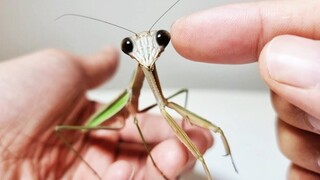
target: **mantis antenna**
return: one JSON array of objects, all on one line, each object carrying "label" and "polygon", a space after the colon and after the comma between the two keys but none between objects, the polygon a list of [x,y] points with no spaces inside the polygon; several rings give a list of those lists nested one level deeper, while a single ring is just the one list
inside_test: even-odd
[{"label": "mantis antenna", "polygon": [[[67,16],[72,16],[79,17],[83,18],[100,22],[116,27],[127,31],[136,35],[136,36],[139,35],[135,32],[129,29],[124,27],[110,22],[95,18],[83,15],[78,14],[68,13],[69,14],[64,14],[56,18],[55,21],[56,21]],[[164,16],[177,4],[182,0],[178,0],[166,10],[152,25],[149,29],[148,31],[149,33],[152,29],[162,18]]]},{"label": "mantis antenna", "polygon": [[166,15],[174,6],[180,2],[180,0],[177,0],[174,4],[169,7],[157,20],[153,23],[151,27],[150,27],[148,32],[150,32],[155,25],[160,21],[162,17]]},{"label": "mantis antenna", "polygon": [[64,17],[68,16],[72,16],[84,18],[100,22],[116,27],[120,28],[121,29],[125,30],[136,35],[138,34],[133,31],[129,29],[119,25],[106,21],[91,17],[78,14],[64,14],[60,16],[55,19],[55,21],[56,21]]}]

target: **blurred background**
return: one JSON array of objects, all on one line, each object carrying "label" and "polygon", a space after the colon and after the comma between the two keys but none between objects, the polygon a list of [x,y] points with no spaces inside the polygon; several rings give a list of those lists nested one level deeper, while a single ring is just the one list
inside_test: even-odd
[{"label": "blurred background", "polygon": [[[8,59],[38,50],[46,48],[59,48],[79,54],[86,54],[95,52],[109,44],[116,46],[120,48],[120,43],[123,38],[132,35],[126,31],[101,23],[81,18],[73,17],[68,17],[55,21],[56,18],[65,13],[73,13],[90,16],[111,22],[128,28],[136,32],[144,31],[148,29],[155,21],[169,6],[173,4],[174,0],[155,0],[151,1],[143,0],[97,0],[93,1],[87,0],[54,0],[50,1],[30,0],[26,1],[22,0],[2,0],[0,6],[0,60]],[[221,89],[254,90],[260,91],[266,89],[259,75],[257,63],[241,65],[222,65],[199,63],[186,60],[174,51],[171,43],[158,61],[158,66],[160,78],[164,87],[177,88],[185,87],[192,88],[210,88]],[[238,0],[199,0],[195,1],[187,0],[183,0],[164,17],[160,21],[154,28],[170,30],[171,24],[180,17],[201,10],[221,5],[238,2],[245,2]],[[107,84],[107,88],[121,88],[126,87],[134,68],[134,62],[127,56],[122,54],[119,70],[115,77],[111,82]]]},{"label": "blurred background", "polygon": [[[278,150],[276,140],[275,115],[270,102],[269,92],[260,77],[257,63],[238,65],[224,65],[200,63],[186,60],[175,52],[170,43],[157,63],[158,70],[161,83],[167,94],[182,88],[190,88],[189,102],[188,107],[198,114],[204,116],[222,127],[229,139],[240,174],[235,173],[229,160],[221,156],[224,152],[218,138],[217,148],[211,148],[205,157],[215,179],[236,179],[249,180],[253,179],[268,180],[285,179],[288,162]],[[174,0],[89,0],[53,0],[49,1],[35,0],[1,0],[0,5],[0,61],[9,59],[46,48],[59,48],[78,54],[88,54],[93,53],[110,44],[120,48],[120,41],[131,34],[115,27],[81,18],[73,17],[68,17],[55,21],[57,17],[67,13],[74,13],[93,17],[111,22],[138,32],[147,30],[168,7],[173,4]],[[243,0],[183,0],[157,23],[154,29],[164,29],[169,30],[172,23],[180,17],[201,10],[231,3],[246,2]],[[104,101],[108,101],[118,94],[120,90],[126,87],[131,77],[135,62],[126,55],[122,54],[119,68],[113,79],[99,90],[88,94],[91,98]],[[201,165],[197,163],[196,170],[183,178],[188,180],[199,179],[206,179]],[[144,90],[144,95],[151,98],[144,98],[146,104],[154,102],[150,90]]]}]

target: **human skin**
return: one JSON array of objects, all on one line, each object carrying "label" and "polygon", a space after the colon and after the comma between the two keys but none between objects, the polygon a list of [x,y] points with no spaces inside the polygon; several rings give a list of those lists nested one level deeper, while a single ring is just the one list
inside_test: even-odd
[{"label": "human skin", "polygon": [[[86,92],[109,79],[116,70],[118,62],[118,52],[111,46],[98,53],[88,56],[77,56],[60,50],[50,49],[17,58],[0,63],[0,173],[2,179],[95,179],[94,174],[58,137],[54,130],[55,126],[64,124],[81,125],[101,105],[86,98]],[[91,132],[85,135],[80,131],[71,131],[64,134],[67,139],[73,142],[75,147],[88,164],[104,179],[159,179],[163,179],[152,163],[145,150],[138,132],[132,119],[128,119],[124,128],[119,131],[112,131],[102,130]],[[166,176],[171,179],[175,179],[193,166],[196,160],[176,137],[164,119],[155,115],[146,114],[138,116],[141,128],[147,143],[152,145],[152,153],[156,163]],[[212,136],[208,131],[192,126],[185,125],[185,130],[203,154],[213,143]]]},{"label": "human skin", "polygon": [[271,90],[272,103],[277,114],[277,133],[279,147],[285,156],[293,162],[288,172],[288,179],[320,179],[320,71],[320,14],[318,10],[320,6],[320,0],[288,0],[286,1],[269,1],[229,5],[210,9],[181,18],[174,23],[171,30],[172,42],[177,52],[188,59],[210,63],[238,64],[258,62],[262,77]]}]

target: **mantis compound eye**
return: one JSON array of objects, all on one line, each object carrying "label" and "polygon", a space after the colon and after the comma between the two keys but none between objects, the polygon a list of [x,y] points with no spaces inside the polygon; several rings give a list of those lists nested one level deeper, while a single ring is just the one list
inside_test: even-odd
[{"label": "mantis compound eye", "polygon": [[126,54],[128,54],[132,52],[133,50],[133,43],[131,39],[127,37],[128,38],[123,39],[121,43],[121,50]]},{"label": "mantis compound eye", "polygon": [[166,47],[170,41],[170,36],[169,32],[168,32],[165,30],[159,30],[158,32],[157,30],[156,36],[156,40],[159,46],[161,46]]}]

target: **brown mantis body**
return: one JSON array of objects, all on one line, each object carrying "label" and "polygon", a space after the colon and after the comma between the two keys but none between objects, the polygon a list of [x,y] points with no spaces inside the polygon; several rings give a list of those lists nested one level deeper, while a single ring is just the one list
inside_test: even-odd
[{"label": "brown mantis body", "polygon": [[[86,125],[82,126],[57,126],[56,130],[61,139],[63,138],[60,132],[63,130],[83,130],[85,131],[95,129],[119,129],[123,127],[102,126],[102,124],[121,112],[126,111],[126,115],[130,115],[134,117],[134,122],[138,130],[147,151],[153,163],[165,179],[168,179],[157,166],[152,157],[152,155],[139,126],[139,123],[136,114],[144,112],[157,105],[159,108],[162,115],[179,139],[188,149],[202,164],[208,179],[212,179],[212,178],[203,156],[182,128],[177,123],[167,110],[170,109],[180,114],[183,119],[194,125],[211,130],[216,133],[220,134],[226,151],[226,155],[230,155],[235,171],[237,171],[232,158],[230,148],[226,138],[221,128],[213,124],[209,121],[188,110],[184,107],[170,101],[170,98],[181,93],[186,92],[186,90],[182,90],[167,98],[164,97],[157,72],[155,63],[170,41],[170,35],[166,30],[153,31],[149,30],[126,38],[122,41],[122,51],[138,62],[137,63],[136,70],[130,83],[127,89],[110,103],[102,108],[96,113],[89,118]],[[143,110],[139,110],[138,102],[144,79],[146,79],[150,88],[152,91],[157,103],[156,105],[151,105]],[[75,14],[66,14],[65,16],[78,16],[95,20],[97,19]],[[89,164],[84,161],[93,172],[100,178],[99,176]],[[169,8],[158,20],[175,5],[178,1],[174,5]],[[72,147],[69,143],[64,140],[65,143]],[[107,23],[119,27],[119,26],[106,22]],[[74,150],[79,157],[80,155]],[[126,28],[120,27],[121,28],[127,30]],[[105,21],[97,20],[103,22]]]}]

